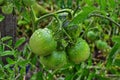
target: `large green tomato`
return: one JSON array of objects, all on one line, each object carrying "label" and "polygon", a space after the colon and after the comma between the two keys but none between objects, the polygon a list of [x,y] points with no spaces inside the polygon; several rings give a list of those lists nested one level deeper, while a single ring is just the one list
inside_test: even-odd
[{"label": "large green tomato", "polygon": [[77,64],[79,64],[81,62],[85,61],[87,58],[88,60],[88,58],[90,55],[90,49],[86,41],[82,39],[79,38],[75,45],[69,49],[68,50],[68,56],[70,60]]},{"label": "large green tomato", "polygon": [[57,69],[63,67],[67,62],[67,57],[65,51],[53,51],[52,54],[51,54],[47,56],[41,56],[40,59],[41,64],[45,66],[46,68],[53,69]]},{"label": "large green tomato", "polygon": [[43,28],[45,29],[39,29],[34,32],[31,37],[29,43],[32,51],[36,54],[41,56],[45,56],[53,52],[56,48],[57,44],[52,35],[51,29],[50,31],[48,28]]}]

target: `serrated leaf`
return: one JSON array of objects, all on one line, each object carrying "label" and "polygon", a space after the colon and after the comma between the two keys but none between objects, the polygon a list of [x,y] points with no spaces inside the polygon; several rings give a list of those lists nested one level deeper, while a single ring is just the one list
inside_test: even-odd
[{"label": "serrated leaf", "polygon": [[26,40],[25,37],[24,37],[20,38],[20,39],[16,41],[15,46],[15,48],[17,48],[22,45],[25,41]]},{"label": "serrated leaf", "polygon": [[79,23],[84,21],[93,10],[95,10],[95,8],[88,6],[87,6],[83,8],[82,11],[79,12],[73,19],[70,24],[70,26],[77,24],[79,24]]}]

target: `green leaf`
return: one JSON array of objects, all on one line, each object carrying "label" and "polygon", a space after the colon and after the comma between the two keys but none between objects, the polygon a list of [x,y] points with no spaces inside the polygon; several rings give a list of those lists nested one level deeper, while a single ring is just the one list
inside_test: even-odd
[{"label": "green leaf", "polygon": [[26,25],[28,22],[24,20],[19,20],[17,24],[21,26],[22,25]]},{"label": "green leaf", "polygon": [[26,66],[29,62],[31,60],[21,60],[16,63],[21,66]]},{"label": "green leaf", "polygon": [[117,43],[120,44],[120,36],[113,36],[112,39],[112,41]]},{"label": "green leaf", "polygon": [[45,80],[43,78],[43,74],[40,70],[39,72],[33,75],[30,80],[39,80],[40,79],[41,80]]},{"label": "green leaf", "polygon": [[13,3],[7,2],[5,5],[1,6],[2,12],[5,14],[11,14],[13,11],[13,7],[14,7]]},{"label": "green leaf", "polygon": [[22,51],[23,56],[27,57],[27,56],[29,53],[28,44],[24,46],[23,53]]},{"label": "green leaf", "polygon": [[20,39],[16,41],[15,46],[15,48],[17,48],[22,45],[25,41],[26,40],[25,37],[24,37],[20,38]]},{"label": "green leaf", "polygon": [[30,13],[27,11],[25,10],[21,13],[21,17],[22,16],[24,21],[26,21],[26,23],[29,23],[31,19]]},{"label": "green leaf", "polygon": [[95,10],[95,8],[88,6],[87,6],[83,8],[82,11],[79,12],[73,19],[70,24],[70,26],[77,24],[79,24],[79,23],[84,21],[93,10]]},{"label": "green leaf", "polygon": [[14,53],[16,52],[7,50],[5,51],[1,53],[0,52],[0,56],[3,56],[14,55]]},{"label": "green leaf", "polygon": [[15,61],[12,59],[8,57],[7,59],[6,57],[7,62],[10,64],[15,64]]},{"label": "green leaf", "polygon": [[5,17],[4,16],[0,14],[0,22],[2,22]]},{"label": "green leaf", "polygon": [[94,2],[93,0],[85,0],[85,1],[87,4],[92,6]]},{"label": "green leaf", "polygon": [[0,67],[0,80],[4,80],[5,75],[2,67]]},{"label": "green leaf", "polygon": [[107,61],[106,65],[107,63],[107,67],[110,67],[111,66],[113,62],[115,57],[115,53],[117,52],[120,47],[120,44],[116,43],[113,47],[111,51],[108,56]]},{"label": "green leaf", "polygon": [[1,37],[1,41],[4,41],[2,42],[9,40],[13,38],[11,36],[7,36],[2,38]]}]

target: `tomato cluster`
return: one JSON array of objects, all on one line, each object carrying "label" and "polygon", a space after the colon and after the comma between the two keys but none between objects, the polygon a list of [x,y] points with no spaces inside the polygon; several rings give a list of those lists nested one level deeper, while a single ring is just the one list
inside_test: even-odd
[{"label": "tomato cluster", "polygon": [[70,45],[72,46],[68,45],[66,47],[66,51],[65,49],[63,50],[59,50],[56,48],[61,46],[60,45],[56,43],[60,43],[56,40],[55,39],[53,35],[53,31],[47,28],[43,28],[45,29],[39,29],[34,32],[31,37],[29,42],[32,52],[39,56],[40,56],[40,63],[47,68],[51,69],[55,69],[60,68],[67,64],[68,63],[72,63],[79,64],[87,59],[88,59],[88,58],[90,54],[90,49],[86,41],[81,38],[78,38],[75,43],[76,44]]},{"label": "tomato cluster", "polygon": [[101,36],[96,32],[95,34],[95,32],[91,30],[92,31],[88,31],[86,35],[87,37],[91,42],[96,42],[94,43],[97,48],[97,49],[102,50],[108,49],[109,47],[106,41],[99,38]]}]

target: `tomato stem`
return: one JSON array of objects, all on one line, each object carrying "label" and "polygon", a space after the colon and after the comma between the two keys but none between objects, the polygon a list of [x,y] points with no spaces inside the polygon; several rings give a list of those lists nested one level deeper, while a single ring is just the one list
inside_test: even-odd
[{"label": "tomato stem", "polygon": [[81,36],[82,37],[87,33],[89,29],[93,22],[93,20],[92,20],[84,32]]},{"label": "tomato stem", "polygon": [[66,12],[72,17],[72,13],[71,9],[61,9],[63,10],[59,10],[55,12],[44,15],[39,18],[35,18],[37,19],[35,21],[38,26],[39,21],[43,19],[51,16],[55,17],[55,14],[57,14],[61,13]]},{"label": "tomato stem", "polygon": [[110,21],[116,25],[116,26],[120,27],[120,24],[119,24],[112,19],[108,17],[98,14],[92,14],[88,17],[95,17],[93,16],[97,17],[104,18]]},{"label": "tomato stem", "polygon": [[34,32],[37,28],[37,26],[35,22],[37,19],[37,18],[34,11],[32,5],[31,8],[31,12],[33,16],[33,20],[32,21],[33,25],[32,23],[34,29],[33,30]]},{"label": "tomato stem", "polygon": [[62,30],[71,41],[72,43],[73,41],[71,37],[62,26],[62,23],[56,14],[55,16],[54,16],[59,23],[60,27],[59,30]]}]

